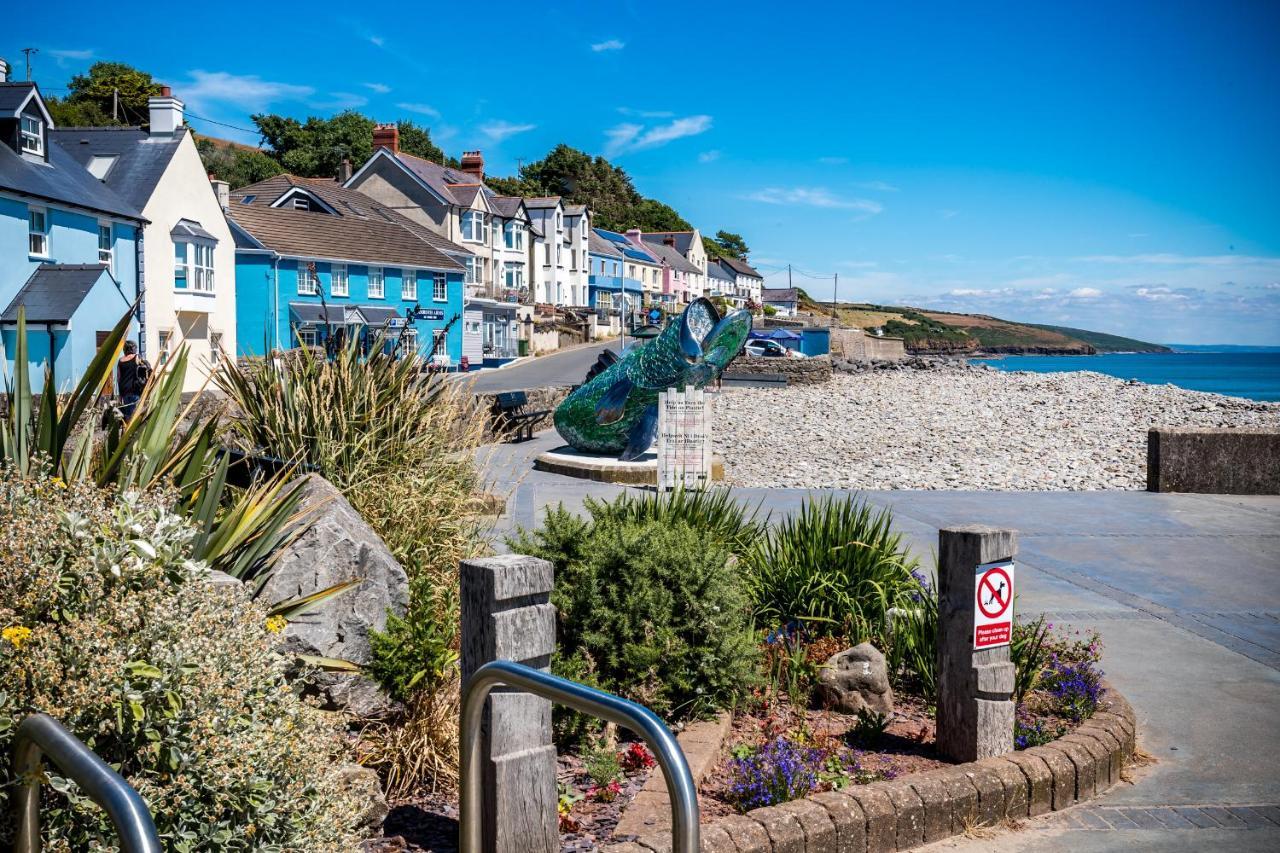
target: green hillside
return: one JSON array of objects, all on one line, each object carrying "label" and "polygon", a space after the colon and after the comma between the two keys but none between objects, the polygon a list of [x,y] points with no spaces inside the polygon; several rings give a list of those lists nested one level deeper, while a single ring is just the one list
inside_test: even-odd
[{"label": "green hillside", "polygon": [[1069,327],[1035,324],[1025,324],[1037,328],[1054,331],[1090,344],[1100,353],[1111,352],[1172,352],[1172,349],[1166,346],[1120,336]]}]

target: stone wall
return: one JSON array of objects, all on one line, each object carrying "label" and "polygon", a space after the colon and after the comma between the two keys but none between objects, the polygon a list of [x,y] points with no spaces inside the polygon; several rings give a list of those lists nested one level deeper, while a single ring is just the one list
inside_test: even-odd
[{"label": "stone wall", "polygon": [[1148,434],[1147,491],[1170,492],[1257,495],[1280,495],[1280,430],[1152,428]]},{"label": "stone wall", "polygon": [[832,354],[850,360],[865,360],[888,361],[903,359],[906,355],[905,346],[902,338],[890,337],[880,337],[869,335],[861,329],[833,328],[831,332],[830,343]]},{"label": "stone wall", "polygon": [[783,376],[788,384],[814,384],[829,381],[832,373],[832,364],[830,356],[820,356],[802,359],[798,358],[764,357],[751,356],[744,353],[732,361],[724,373],[726,379],[748,379],[759,376]]},{"label": "stone wall", "polygon": [[[529,389],[525,392],[528,399],[526,411],[553,411],[567,396],[571,389],[566,387]],[[481,394],[476,396],[476,405],[477,417],[482,417],[486,419],[485,441],[501,440],[494,430],[495,419],[493,412],[497,394]],[[539,427],[539,429],[552,427],[550,415]]]}]

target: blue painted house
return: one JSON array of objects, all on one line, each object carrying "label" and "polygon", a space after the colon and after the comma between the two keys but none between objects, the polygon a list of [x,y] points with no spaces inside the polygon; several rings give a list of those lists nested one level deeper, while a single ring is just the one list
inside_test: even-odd
[{"label": "blue painted house", "polygon": [[34,83],[7,83],[7,65],[0,59],[0,331],[6,375],[13,376],[18,307],[26,306],[31,384],[37,392],[43,385],[45,369],[52,370],[56,388],[69,390],[78,382],[97,349],[98,343],[126,313],[141,289],[138,259],[139,234],[145,219],[135,206],[102,184],[94,175],[49,138],[53,123]]},{"label": "blue painted house", "polygon": [[467,251],[357,191],[344,188],[333,181],[282,175],[232,192],[227,212],[236,244],[236,306],[238,354],[257,357],[271,351],[357,339],[364,349],[409,347],[444,367],[457,368],[463,347],[464,263]]}]

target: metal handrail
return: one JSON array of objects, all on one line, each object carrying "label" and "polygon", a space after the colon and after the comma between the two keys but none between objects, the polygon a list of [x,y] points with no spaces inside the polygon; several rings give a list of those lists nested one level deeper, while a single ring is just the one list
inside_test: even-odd
[{"label": "metal handrail", "polygon": [[510,661],[493,661],[478,668],[468,680],[463,690],[461,732],[461,792],[460,813],[462,853],[478,853],[481,849],[481,809],[482,789],[481,758],[477,745],[485,701],[493,688],[502,685],[517,688],[627,728],[640,735],[654,754],[665,778],[672,805],[672,831],[673,853],[698,853],[700,842],[697,792],[685,757],[675,737],[660,719],[648,708],[617,696]]},{"label": "metal handrail", "polygon": [[39,823],[39,809],[42,759],[45,755],[68,777],[77,783],[87,795],[106,811],[119,838],[122,853],[160,853],[162,847],[146,803],[132,787],[97,755],[53,718],[40,713],[27,716],[19,725],[14,739],[14,774],[22,783],[15,793],[17,832],[14,853],[39,853],[41,846]]}]

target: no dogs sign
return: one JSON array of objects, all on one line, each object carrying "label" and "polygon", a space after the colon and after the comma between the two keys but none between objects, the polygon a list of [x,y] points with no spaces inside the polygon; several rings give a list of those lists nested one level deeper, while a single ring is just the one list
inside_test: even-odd
[{"label": "no dogs sign", "polygon": [[974,625],[974,650],[1007,645],[1011,642],[1013,611],[1012,604],[1014,592],[1014,564],[1011,559],[978,565],[976,571]]}]

